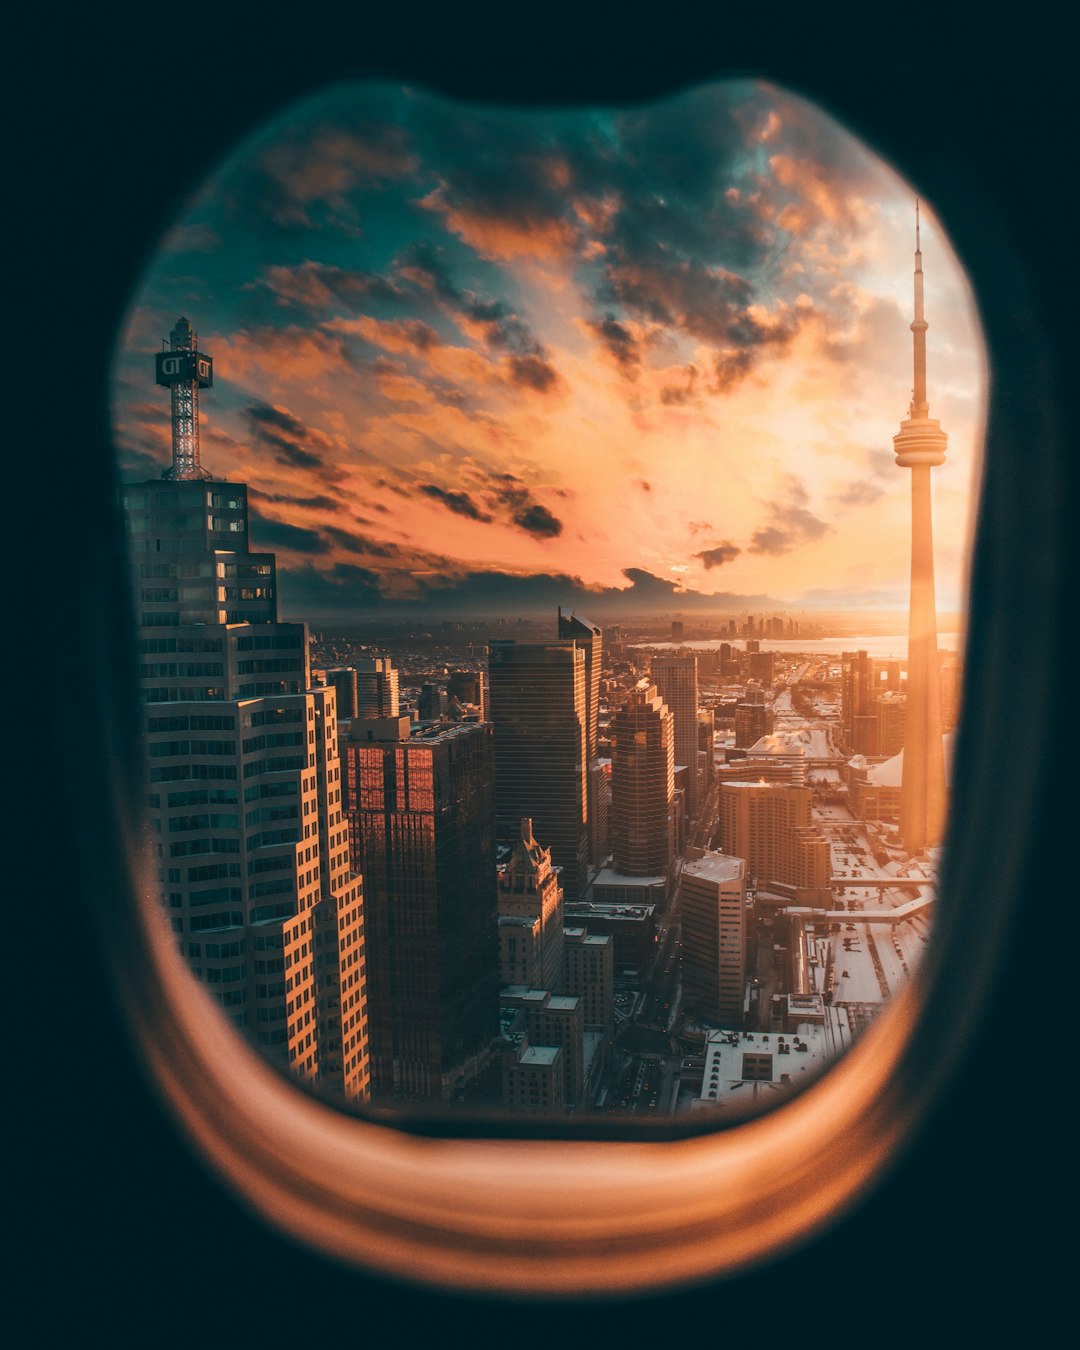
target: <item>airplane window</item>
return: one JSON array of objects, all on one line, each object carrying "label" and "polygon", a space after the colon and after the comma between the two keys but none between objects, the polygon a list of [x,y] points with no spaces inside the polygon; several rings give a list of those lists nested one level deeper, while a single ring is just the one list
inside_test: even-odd
[{"label": "airplane window", "polygon": [[743,1120],[785,1100],[840,1056],[908,982],[932,937],[963,661],[967,551],[981,452],[986,360],[967,280],[931,207],[854,136],[800,98],[744,80],[629,109],[526,110],[464,105],[389,84],[345,87],[296,107],[239,149],[190,201],[144,274],[114,360],[113,415],[129,544],[147,764],[149,879],[172,943],[212,1005],[268,1059],[330,1102],[404,1123],[497,1121],[557,1134],[603,1126],[684,1133]]}]

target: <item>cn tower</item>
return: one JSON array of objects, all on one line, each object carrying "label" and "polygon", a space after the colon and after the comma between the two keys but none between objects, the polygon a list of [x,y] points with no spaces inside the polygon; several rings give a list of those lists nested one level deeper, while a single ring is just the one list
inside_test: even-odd
[{"label": "cn tower", "polygon": [[942,842],[947,804],[943,753],[940,676],[938,656],[931,503],[931,467],[944,463],[947,437],[938,420],[930,418],[926,387],[926,323],[924,312],[922,257],[919,234],[919,208],[916,202],[913,341],[914,353],[914,388],[908,416],[893,439],[897,465],[911,470],[912,510],[910,596],[907,677],[907,725],[903,755],[899,829],[905,847],[912,855]]}]

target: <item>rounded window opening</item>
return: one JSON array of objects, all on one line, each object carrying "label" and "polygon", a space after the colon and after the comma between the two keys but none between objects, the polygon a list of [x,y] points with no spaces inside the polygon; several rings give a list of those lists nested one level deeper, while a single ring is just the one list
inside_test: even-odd
[{"label": "rounded window opening", "polygon": [[407,87],[355,85],[307,102],[244,145],[192,200],[146,272],[116,355],[112,395],[131,557],[149,773],[150,868],[176,948],[213,1003],[273,1062],[331,1102],[410,1125],[675,1132],[736,1123],[788,1098],[839,1057],[918,968],[932,925],[962,658],[967,547],[981,451],[986,364],[969,286],[930,207],[854,137],[805,101],[745,80],[702,88],[645,108],[527,111],[456,104]]}]

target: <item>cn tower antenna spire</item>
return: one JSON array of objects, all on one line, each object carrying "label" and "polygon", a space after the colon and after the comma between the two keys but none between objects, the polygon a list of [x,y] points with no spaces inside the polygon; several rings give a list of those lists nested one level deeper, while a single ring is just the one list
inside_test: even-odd
[{"label": "cn tower antenna spire", "polygon": [[912,400],[909,412],[911,418],[925,418],[929,411],[926,388],[926,332],[928,325],[925,319],[922,258],[920,239],[919,202],[916,198],[914,293],[914,317],[910,326],[913,336],[914,379]]}]

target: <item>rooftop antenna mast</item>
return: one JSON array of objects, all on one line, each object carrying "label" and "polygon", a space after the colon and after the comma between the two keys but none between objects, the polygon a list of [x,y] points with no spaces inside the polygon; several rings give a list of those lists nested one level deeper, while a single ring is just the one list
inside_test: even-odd
[{"label": "rooftop antenna mast", "polygon": [[171,480],[188,480],[209,479],[212,475],[200,465],[199,390],[213,385],[212,358],[198,350],[197,336],[185,316],[181,316],[170,333],[169,345],[156,355],[156,384],[171,388],[172,464],[161,477]]}]

